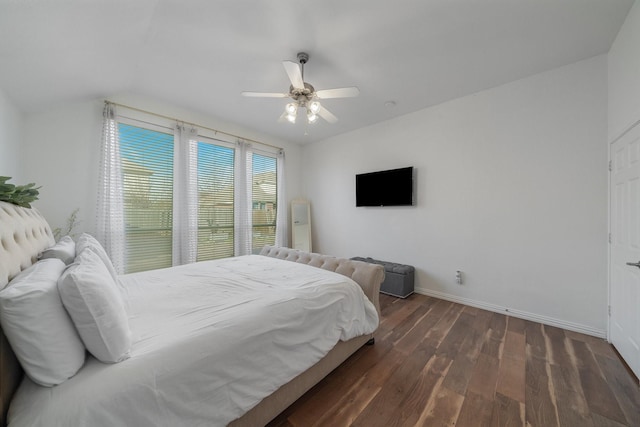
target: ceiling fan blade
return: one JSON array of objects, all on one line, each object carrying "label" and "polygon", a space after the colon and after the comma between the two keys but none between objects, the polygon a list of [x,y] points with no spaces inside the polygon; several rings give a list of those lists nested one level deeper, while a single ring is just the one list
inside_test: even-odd
[{"label": "ceiling fan blade", "polygon": [[318,110],[318,115],[328,122],[331,123],[336,123],[339,119],[328,110],[324,107],[322,105],[319,111]]},{"label": "ceiling fan blade", "polygon": [[284,98],[289,96],[289,94],[287,93],[276,93],[254,92],[246,91],[241,93],[242,96],[251,97],[258,97],[279,98]]},{"label": "ceiling fan blade", "polygon": [[298,64],[292,61],[283,61],[283,65],[294,88],[297,89],[304,89],[304,84],[300,68]]},{"label": "ceiling fan blade", "polygon": [[285,112],[278,118],[277,122],[279,123],[283,123],[288,121],[286,117],[287,117],[287,112]]},{"label": "ceiling fan blade", "polygon": [[321,99],[338,98],[351,97],[355,97],[359,95],[359,89],[356,87],[347,87],[343,88],[339,88],[322,90],[316,91],[316,96]]}]

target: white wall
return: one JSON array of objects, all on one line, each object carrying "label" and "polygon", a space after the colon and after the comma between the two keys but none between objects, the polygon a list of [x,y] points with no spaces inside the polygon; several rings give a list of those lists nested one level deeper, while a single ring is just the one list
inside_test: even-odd
[{"label": "white wall", "polygon": [[13,178],[9,183],[22,185],[28,183],[29,177],[23,174],[20,167],[21,155],[22,125],[22,114],[0,88],[0,176],[8,176]]},{"label": "white wall", "polygon": [[27,115],[25,117],[23,152],[24,160],[24,174],[41,186],[39,200],[35,204],[47,219],[52,228],[63,227],[70,213],[78,207],[80,223],[78,231],[87,231],[91,232],[95,230],[95,215],[98,161],[101,129],[102,104],[98,101],[82,102],[63,105],[49,111]]},{"label": "white wall", "polygon": [[[509,310],[518,315],[598,335],[605,336],[607,295],[607,58],[600,56],[456,100],[304,147],[303,155],[306,196],[311,200],[314,250],[340,256],[367,256],[416,266],[416,286],[420,291],[497,310]],[[417,167],[417,207],[355,208],[354,181],[357,173],[407,166]],[[465,284],[456,285],[454,271],[463,270]]]},{"label": "white wall", "polygon": [[640,2],[636,1],[629,13],[610,50],[608,57],[608,87],[609,95],[608,99],[609,113],[609,142],[617,137],[631,125],[640,119]]},{"label": "white wall", "polygon": [[[53,227],[64,226],[69,215],[75,208],[80,208],[79,217],[82,222],[78,229],[94,233],[97,198],[98,173],[102,126],[103,99],[91,101],[67,104],[46,112],[28,115],[25,119],[23,152],[26,159],[23,175],[42,186],[39,200],[36,205],[43,213]],[[146,98],[134,95],[121,94],[110,98],[112,101],[224,131],[284,148],[286,155],[286,191],[289,196],[299,195],[301,191],[300,176],[300,162],[301,150],[299,146],[276,141],[245,128],[217,121],[213,118]]]}]

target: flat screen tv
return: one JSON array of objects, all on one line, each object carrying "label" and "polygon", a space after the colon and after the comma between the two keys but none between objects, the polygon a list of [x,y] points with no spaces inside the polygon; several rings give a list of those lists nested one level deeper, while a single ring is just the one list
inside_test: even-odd
[{"label": "flat screen tv", "polygon": [[414,204],[413,173],[413,167],[407,167],[403,168],[366,173],[356,175],[356,207],[377,206],[411,206]]}]

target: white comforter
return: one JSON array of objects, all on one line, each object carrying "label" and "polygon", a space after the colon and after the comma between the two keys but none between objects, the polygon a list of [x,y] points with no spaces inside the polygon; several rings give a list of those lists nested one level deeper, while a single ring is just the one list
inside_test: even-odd
[{"label": "white comforter", "polygon": [[10,408],[10,426],[222,426],[239,417],[268,395],[322,358],[337,342],[373,332],[379,323],[376,311],[355,282],[341,275],[306,265],[260,256],[251,255],[122,276],[121,283],[128,310],[134,341],[131,358],[115,365],[103,364],[90,357],[77,375],[61,385],[51,388],[40,387],[25,377]]}]

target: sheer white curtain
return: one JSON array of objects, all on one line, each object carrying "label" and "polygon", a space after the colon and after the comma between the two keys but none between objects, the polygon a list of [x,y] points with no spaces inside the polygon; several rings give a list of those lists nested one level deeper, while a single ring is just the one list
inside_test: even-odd
[{"label": "sheer white curtain", "polygon": [[125,226],[123,192],[122,169],[117,125],[116,118],[115,105],[106,102],[103,113],[102,151],[99,175],[99,181],[96,237],[101,243],[110,257],[115,269],[119,274],[123,274],[125,270]]},{"label": "sheer white curtain", "polygon": [[253,153],[251,144],[243,141],[238,141],[236,148],[234,170],[234,256],[247,255],[252,253],[252,168]]},{"label": "sheer white curtain", "polygon": [[275,246],[288,247],[288,209],[285,188],[285,167],[284,169],[285,159],[284,150],[279,150],[276,162],[277,178],[277,199],[276,203],[277,209],[275,239]]},{"label": "sheer white curtain", "polygon": [[196,262],[197,258],[198,228],[198,202],[197,179],[197,158],[198,130],[194,127],[178,123],[175,128],[174,141],[173,225],[173,266]]}]

